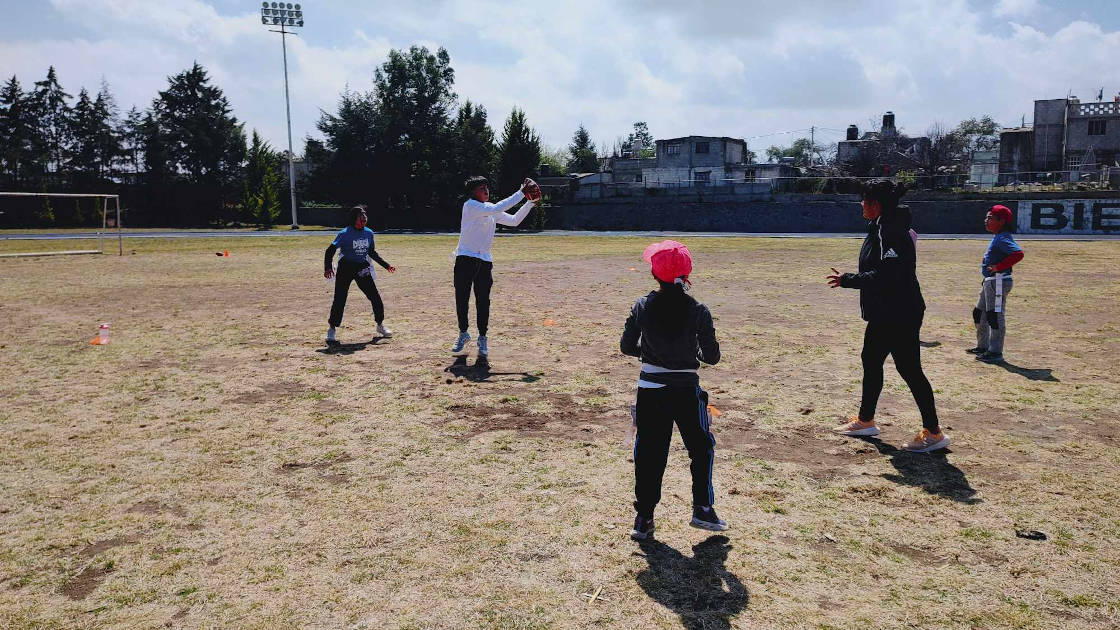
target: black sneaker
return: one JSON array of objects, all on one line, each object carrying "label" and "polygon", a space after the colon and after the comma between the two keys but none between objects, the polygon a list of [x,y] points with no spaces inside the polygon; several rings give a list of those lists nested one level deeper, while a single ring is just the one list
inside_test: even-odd
[{"label": "black sneaker", "polygon": [[691,526],[712,531],[724,531],[729,528],[728,524],[717,516],[714,508],[705,508],[698,506],[694,506],[692,519],[690,523]]},{"label": "black sneaker", "polygon": [[978,355],[985,353],[987,349],[983,347],[973,347],[967,349],[966,352],[971,354]]},{"label": "black sneaker", "polygon": [[634,526],[630,535],[633,540],[645,540],[652,537],[655,528],[653,518],[646,518],[639,515],[635,518]]},{"label": "black sneaker", "polygon": [[997,353],[985,352],[977,356],[976,359],[985,363],[994,364],[1000,364],[1005,362],[1002,353]]}]

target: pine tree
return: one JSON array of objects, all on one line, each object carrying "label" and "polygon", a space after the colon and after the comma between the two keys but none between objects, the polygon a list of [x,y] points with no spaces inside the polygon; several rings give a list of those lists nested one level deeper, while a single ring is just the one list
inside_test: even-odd
[{"label": "pine tree", "polygon": [[646,158],[651,158],[656,156],[656,146],[655,141],[652,135],[649,131],[647,123],[642,121],[638,121],[633,124],[634,131],[626,138],[624,149],[630,151],[637,149],[637,154],[633,157]]},{"label": "pine tree", "polygon": [[197,199],[185,205],[181,196],[176,200],[183,212],[190,212],[193,216],[180,216],[180,222],[196,224],[223,220],[224,198],[235,196],[240,189],[240,173],[246,150],[244,129],[232,115],[228,100],[218,87],[211,85],[206,71],[196,62],[191,68],[169,78],[169,88],[157,96],[158,127],[164,153],[169,173],[181,174],[192,185],[192,194]]},{"label": "pine tree", "polygon": [[283,194],[281,178],[279,174],[280,156],[254,129],[247,155],[247,161],[244,171],[244,185],[242,201],[242,219],[249,221],[255,221],[266,227],[273,225],[279,216],[281,209],[281,201]]},{"label": "pine tree", "polygon": [[121,142],[121,149],[120,153],[122,164],[128,172],[135,173],[140,171],[142,163],[142,134],[141,127],[145,118],[134,105],[126,115],[125,119],[120,123],[117,134]]},{"label": "pine tree", "polygon": [[75,184],[82,189],[88,188],[96,178],[97,161],[96,154],[96,115],[94,104],[85,88],[82,88],[68,119],[69,128],[66,134],[69,141],[65,150],[66,159],[65,163],[67,170],[73,173]]},{"label": "pine tree", "polygon": [[503,198],[519,189],[524,179],[535,175],[541,159],[541,142],[538,134],[528,126],[524,112],[519,107],[514,107],[505,123],[498,151],[498,185],[497,194]]},{"label": "pine tree", "polygon": [[68,141],[71,111],[67,101],[72,97],[64,91],[58,81],[54,67],[50,65],[46,78],[42,81],[36,82],[33,97],[34,109],[38,122],[37,132],[39,139],[34,143],[42,152],[40,159],[46,172],[58,174],[64,170],[65,152]]},{"label": "pine tree", "polygon": [[569,159],[567,165],[569,173],[582,173],[595,172],[599,171],[598,159],[588,131],[581,123],[573,136],[572,143],[568,146]]},{"label": "pine tree", "polygon": [[474,104],[468,99],[459,109],[453,127],[455,154],[453,168],[461,182],[473,175],[492,176],[496,152],[494,133],[487,121],[487,112],[484,106]]},{"label": "pine tree", "polygon": [[6,182],[3,186],[8,189],[24,189],[27,183],[35,181],[39,177],[33,158],[36,150],[33,143],[37,136],[30,95],[24,92],[16,76],[12,76],[0,89],[0,172]]},{"label": "pine tree", "polygon": [[94,115],[93,138],[95,146],[97,177],[103,180],[111,177],[117,160],[122,154],[122,148],[120,132],[119,111],[114,98],[110,91],[108,83],[103,80],[94,104]]}]

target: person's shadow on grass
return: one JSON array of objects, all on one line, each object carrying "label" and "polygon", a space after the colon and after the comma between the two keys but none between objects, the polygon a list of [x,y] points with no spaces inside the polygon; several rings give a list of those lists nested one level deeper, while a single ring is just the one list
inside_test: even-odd
[{"label": "person's shadow on grass", "polygon": [[976,492],[962,471],[948,461],[947,456],[951,451],[944,449],[928,453],[917,453],[898,448],[882,440],[871,437],[860,437],[863,441],[874,446],[880,453],[889,456],[889,461],[899,474],[883,474],[884,478],[895,483],[922,488],[926,492],[968,504],[979,504],[982,500],[976,497]]},{"label": "person's shadow on grass", "polygon": [[1052,369],[1046,368],[1025,368],[1004,361],[1004,362],[995,364],[1007,371],[1027,378],[1028,380],[1037,381],[1060,382],[1059,379],[1052,374]]},{"label": "person's shadow on grass", "polygon": [[679,616],[684,627],[690,630],[725,630],[730,628],[730,618],[746,608],[749,601],[749,592],[739,579],[726,568],[726,561],[731,548],[728,537],[721,535],[713,535],[693,547],[693,557],[687,557],[668,545],[654,539],[642,540],[639,545],[649,566],[637,574],[636,582],[651,598],[675,612]]},{"label": "person's shadow on grass", "polygon": [[510,376],[518,378],[502,378],[494,380],[518,380],[522,382],[532,383],[540,380],[541,373],[532,374],[527,372],[493,372],[488,357],[479,355],[474,364],[468,364],[466,355],[456,357],[452,365],[448,366],[444,371],[452,374],[457,377],[461,377],[473,382],[488,382],[493,376],[504,377]]}]

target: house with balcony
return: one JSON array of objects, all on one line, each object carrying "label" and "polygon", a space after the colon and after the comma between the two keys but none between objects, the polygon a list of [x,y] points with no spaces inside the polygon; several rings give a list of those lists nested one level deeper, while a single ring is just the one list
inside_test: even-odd
[{"label": "house with balcony", "polygon": [[1057,99],[1035,100],[1033,125],[1002,130],[1000,144],[1000,183],[1036,181],[1077,181],[1088,175],[1094,175],[1120,165],[1120,94],[1111,99],[1092,102],[1082,102],[1075,96]]},{"label": "house with balcony", "polygon": [[727,137],[688,136],[656,141],[655,165],[642,169],[642,180],[646,188],[720,186],[744,182],[746,169],[744,158],[746,151],[746,140]]}]

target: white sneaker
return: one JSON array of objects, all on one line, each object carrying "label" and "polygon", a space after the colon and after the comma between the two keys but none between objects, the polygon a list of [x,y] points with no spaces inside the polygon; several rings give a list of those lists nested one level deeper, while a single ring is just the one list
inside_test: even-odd
[{"label": "white sneaker", "polygon": [[336,331],[335,327],[330,327],[327,332],[326,337],[326,342],[331,343],[336,342]]},{"label": "white sneaker", "polygon": [[480,336],[478,339],[478,354],[481,356],[488,356],[488,341],[486,336]]},{"label": "white sneaker", "polygon": [[471,340],[469,333],[464,331],[460,333],[451,350],[452,354],[463,354]]},{"label": "white sneaker", "polygon": [[393,332],[389,329],[382,323],[378,323],[376,328],[379,335],[384,338],[388,338],[393,336]]},{"label": "white sneaker", "polygon": [[872,421],[865,422],[859,419],[858,415],[851,417],[843,424],[833,428],[833,431],[841,435],[852,436],[874,436],[880,433],[878,426]]}]

